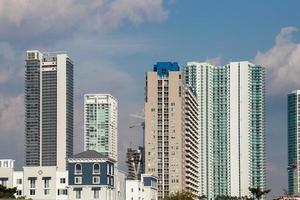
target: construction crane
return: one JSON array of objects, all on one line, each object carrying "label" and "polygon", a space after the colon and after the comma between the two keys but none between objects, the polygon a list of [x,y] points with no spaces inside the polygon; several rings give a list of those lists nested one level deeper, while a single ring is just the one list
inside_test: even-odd
[{"label": "construction crane", "polygon": [[140,176],[139,174],[140,170],[142,174],[143,173],[145,172],[144,166],[145,160],[144,161],[145,155],[145,149],[144,151],[145,145],[144,137],[145,131],[145,119],[144,114],[138,115],[140,114],[131,114],[130,117],[138,119],[143,121],[136,124],[129,126],[130,129],[141,127],[142,127],[142,147],[138,147],[138,149],[136,150],[128,149],[127,156],[128,160],[127,165],[128,163],[128,170],[131,177],[132,178],[134,177],[139,179],[141,178],[136,176]]},{"label": "construction crane", "polygon": [[131,114],[130,117],[139,119],[143,120],[143,121],[137,124],[136,124],[129,126],[130,129],[140,127],[142,127],[142,135],[143,149],[144,147],[144,143],[145,143],[144,139],[145,125],[145,120],[144,122],[145,118],[143,113],[142,115],[136,114]]}]

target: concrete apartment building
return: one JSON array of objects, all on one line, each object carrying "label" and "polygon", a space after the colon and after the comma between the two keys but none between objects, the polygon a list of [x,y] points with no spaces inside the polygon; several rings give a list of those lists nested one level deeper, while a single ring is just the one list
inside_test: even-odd
[{"label": "concrete apartment building", "polygon": [[183,83],[183,76],[177,63],[165,62],[158,62],[154,67],[153,71],[147,72],[146,76],[145,99],[145,173],[158,177],[158,199],[162,199],[172,193],[178,191],[185,189],[189,190],[198,196],[199,190],[199,146],[198,123],[198,105],[195,97],[191,91]]},{"label": "concrete apartment building", "polygon": [[85,145],[84,146],[85,150],[94,150],[104,155],[108,156],[116,161],[118,160],[118,104],[116,98],[109,94],[86,94],[84,97],[84,141]]},{"label": "concrete apartment building", "polygon": [[250,196],[249,187],[259,187],[265,190],[265,92],[265,79],[264,68],[246,61],[240,62],[231,62],[224,66],[214,66],[207,63],[189,62],[184,68],[184,78],[185,82],[197,96],[198,107],[199,111],[199,120],[198,127],[200,139],[200,196],[205,195],[209,199],[224,195],[227,196]]},{"label": "concrete apartment building", "polygon": [[25,80],[25,161],[25,166],[57,166],[59,170],[66,170],[66,158],[73,154],[73,64],[66,53],[59,53],[41,52],[36,50],[26,51]]}]

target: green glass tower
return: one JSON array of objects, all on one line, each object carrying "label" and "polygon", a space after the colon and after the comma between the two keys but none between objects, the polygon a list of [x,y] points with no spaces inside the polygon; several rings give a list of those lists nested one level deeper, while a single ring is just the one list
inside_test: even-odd
[{"label": "green glass tower", "polygon": [[117,138],[118,130],[118,106],[117,101],[112,95],[108,94],[86,94],[84,98],[85,116],[84,114],[85,146],[85,150],[94,150],[107,156],[117,161],[118,159],[118,142]]},{"label": "green glass tower", "polygon": [[287,102],[288,116],[288,168],[288,191],[290,195],[299,195],[299,164],[298,164],[300,159],[299,152],[299,135],[299,123],[298,125],[299,117],[299,110],[300,90],[295,90],[288,94],[288,99],[287,97],[288,103]]},{"label": "green glass tower", "polygon": [[219,196],[241,196],[250,195],[248,187],[258,187],[265,188],[265,106],[264,68],[245,61],[242,62],[232,62],[224,66],[216,66],[206,63],[188,62],[184,69],[184,78],[185,82],[197,96],[199,113],[200,157],[200,196],[205,195],[210,199]]}]

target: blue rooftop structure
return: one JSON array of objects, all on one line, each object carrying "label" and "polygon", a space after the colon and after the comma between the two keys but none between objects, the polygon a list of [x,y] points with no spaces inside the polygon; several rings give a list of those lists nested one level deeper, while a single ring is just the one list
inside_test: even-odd
[{"label": "blue rooftop structure", "polygon": [[180,68],[177,62],[157,62],[154,66],[154,67],[153,71],[158,73],[157,74],[161,77],[168,77],[169,73],[169,71],[179,71],[180,69]]}]

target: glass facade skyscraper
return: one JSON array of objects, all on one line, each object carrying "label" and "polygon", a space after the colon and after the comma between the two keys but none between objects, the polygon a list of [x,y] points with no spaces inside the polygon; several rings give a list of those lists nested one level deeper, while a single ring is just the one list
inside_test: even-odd
[{"label": "glass facade skyscraper", "polygon": [[290,195],[299,195],[300,193],[300,178],[299,174],[300,170],[299,164],[300,162],[299,143],[299,136],[300,132],[299,127],[299,117],[300,117],[299,113],[300,107],[299,109],[300,101],[300,90],[295,90],[288,94],[288,96],[287,100],[288,100],[287,106],[288,114],[287,112],[288,122],[288,191]]},{"label": "glass facade skyscraper", "polygon": [[94,150],[107,156],[117,161],[118,157],[118,142],[117,138],[118,130],[118,106],[117,101],[112,95],[108,94],[86,94],[84,98],[84,106],[85,112],[84,118],[85,146],[85,150]]},{"label": "glass facade skyscraper", "polygon": [[256,187],[265,188],[265,101],[264,67],[253,64],[249,62],[245,61],[243,62],[232,62],[227,65],[218,67],[206,63],[188,62],[184,69],[184,79],[186,84],[190,87],[197,97],[199,113],[200,159],[200,195],[206,195],[209,199],[219,196],[250,196],[249,187]]},{"label": "glass facade skyscraper", "polygon": [[27,55],[25,69],[25,138],[25,166],[56,166],[61,169],[66,168],[66,158],[73,154],[73,64],[66,53],[51,53],[47,52],[43,53],[35,50],[33,51],[27,51]]}]

